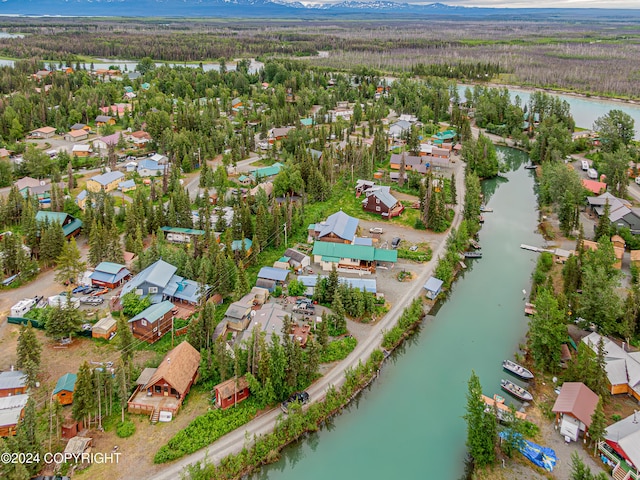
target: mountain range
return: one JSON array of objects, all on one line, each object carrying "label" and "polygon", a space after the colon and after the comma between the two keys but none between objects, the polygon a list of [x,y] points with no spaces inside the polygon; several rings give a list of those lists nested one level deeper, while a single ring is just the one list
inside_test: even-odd
[{"label": "mountain range", "polygon": [[0,16],[18,15],[23,16],[95,16],[118,17],[186,17],[287,18],[296,17],[301,19],[310,18],[346,16],[400,16],[421,17],[490,18],[561,18],[617,18],[621,19],[640,18],[640,10],[566,9],[536,9],[488,8],[452,6],[440,3],[422,4],[403,3],[384,0],[363,1],[347,0],[336,3],[309,3],[305,4],[295,1],[290,2],[283,0],[0,0]]}]

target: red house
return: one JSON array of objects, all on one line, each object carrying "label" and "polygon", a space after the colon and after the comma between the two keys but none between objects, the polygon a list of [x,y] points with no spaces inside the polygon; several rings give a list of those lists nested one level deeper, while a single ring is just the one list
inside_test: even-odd
[{"label": "red house", "polygon": [[215,398],[215,402],[218,407],[222,409],[228,408],[248,398],[250,394],[248,383],[245,377],[243,376],[236,379],[232,378],[214,387]]},{"label": "red house", "polygon": [[385,218],[388,219],[398,216],[403,212],[404,207],[390,192],[390,187],[386,186],[376,186],[365,191],[366,197],[362,202],[363,209],[380,215]]}]

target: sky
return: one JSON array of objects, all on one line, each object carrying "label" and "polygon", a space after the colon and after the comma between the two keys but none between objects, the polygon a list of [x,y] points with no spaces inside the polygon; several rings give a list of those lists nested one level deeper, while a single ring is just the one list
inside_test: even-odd
[{"label": "sky", "polygon": [[[640,0],[537,0],[533,1],[529,0],[439,0],[444,4],[461,6],[476,7],[491,7],[502,8],[506,7],[517,8],[604,8],[608,9],[621,8],[627,8],[640,9]],[[428,1],[424,1],[406,0],[410,3],[433,3]]]}]

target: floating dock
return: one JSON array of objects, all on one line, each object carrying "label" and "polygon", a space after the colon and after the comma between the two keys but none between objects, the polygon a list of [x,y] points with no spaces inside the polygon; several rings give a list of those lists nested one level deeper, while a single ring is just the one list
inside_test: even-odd
[{"label": "floating dock", "polygon": [[536,252],[538,253],[545,252],[551,253],[555,253],[555,250],[553,250],[537,247],[524,244],[521,244],[519,248],[523,249]]},{"label": "floating dock", "polygon": [[[488,409],[484,411],[492,411],[495,405],[497,411],[498,417],[501,421],[510,410],[509,407],[505,405],[503,401],[497,401],[482,394],[482,398],[487,408]],[[517,410],[515,413],[516,417],[522,420],[526,420],[526,414]]]}]

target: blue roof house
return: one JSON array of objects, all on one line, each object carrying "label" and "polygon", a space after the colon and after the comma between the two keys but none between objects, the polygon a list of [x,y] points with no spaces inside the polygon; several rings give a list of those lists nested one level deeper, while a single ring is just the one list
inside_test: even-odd
[{"label": "blue roof house", "polygon": [[123,265],[110,262],[100,262],[89,276],[92,282],[92,285],[101,286],[106,286],[110,288],[115,288],[121,284],[125,279],[131,275],[131,272]]},{"label": "blue roof house", "polygon": [[434,300],[438,296],[442,289],[443,281],[434,277],[430,277],[424,285],[423,287],[426,291],[426,295],[429,299]]},{"label": "blue roof house", "polygon": [[326,221],[309,226],[309,233],[314,239],[327,242],[348,243],[352,243],[354,239],[359,224],[359,220],[346,214],[342,211],[338,211],[328,217]]},{"label": "blue roof house", "polygon": [[150,159],[144,159],[138,163],[137,168],[138,174],[142,177],[147,177],[160,175],[164,174],[165,169],[167,165],[162,165],[158,162]]},{"label": "blue roof house", "polygon": [[289,270],[278,268],[270,267],[264,266],[266,267],[262,267],[258,274],[258,279],[263,279],[272,280],[276,282],[276,284],[282,285],[282,283],[286,281],[289,273]]}]

